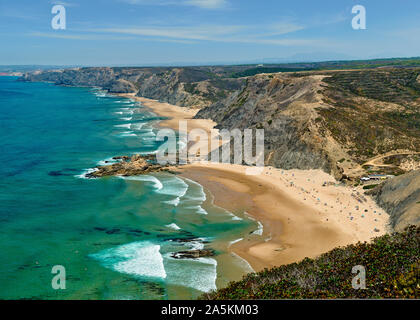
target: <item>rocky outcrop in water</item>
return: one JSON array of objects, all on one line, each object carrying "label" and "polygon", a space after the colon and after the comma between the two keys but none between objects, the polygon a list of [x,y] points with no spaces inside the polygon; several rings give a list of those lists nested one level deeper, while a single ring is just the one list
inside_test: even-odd
[{"label": "rocky outcrop in water", "polygon": [[109,165],[99,166],[95,168],[96,170],[85,175],[88,178],[96,178],[108,176],[132,176],[146,174],[154,172],[170,171],[169,165],[161,165],[156,163],[154,155],[147,156],[133,155],[132,157],[124,156],[118,157],[114,157],[114,160],[119,160],[119,162],[115,163]]},{"label": "rocky outcrop in water", "polygon": [[202,257],[210,257],[215,255],[215,251],[212,249],[199,249],[195,250],[181,251],[171,254],[171,258],[172,257],[176,259],[196,259]]},{"label": "rocky outcrop in water", "polygon": [[417,170],[394,178],[381,184],[369,192],[381,207],[385,209],[390,215],[391,225],[395,231],[401,231],[406,227],[410,225],[420,225],[420,170]]}]

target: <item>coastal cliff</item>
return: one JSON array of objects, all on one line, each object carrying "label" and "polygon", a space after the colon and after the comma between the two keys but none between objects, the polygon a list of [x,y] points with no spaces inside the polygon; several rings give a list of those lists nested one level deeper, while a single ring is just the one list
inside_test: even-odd
[{"label": "coastal cliff", "polygon": [[135,93],[139,96],[157,100],[184,107],[202,108],[208,106],[241,87],[243,80],[236,78],[225,78],[226,69],[213,67],[181,68],[119,68],[97,67],[95,68],[78,68],[27,73],[21,77],[20,81],[45,81],[52,82],[57,85],[78,86],[99,87],[112,93]]},{"label": "coastal cliff", "polygon": [[[265,163],[276,167],[306,169],[321,169],[332,174],[337,178],[356,182],[362,176],[369,173],[382,173],[398,175],[420,167],[419,156],[414,155],[420,151],[420,85],[419,81],[420,69],[389,69],[311,72],[264,74],[248,77],[246,85],[229,96],[203,109],[197,114],[195,118],[209,118],[217,122],[219,129],[244,128],[264,129],[265,139]],[[371,163],[371,159],[379,158],[377,162]]]},{"label": "coastal cliff", "polygon": [[374,189],[369,192],[373,196],[377,203],[389,213],[391,225],[395,231],[401,231],[406,227],[410,225],[420,225],[420,169],[394,178],[379,185]]},{"label": "coastal cliff", "polygon": [[[354,182],[367,173],[381,173],[398,175],[420,167],[420,162],[416,153],[420,152],[420,68],[383,68],[362,70],[267,73],[262,72],[281,70],[277,68],[254,68],[250,66],[221,66],[217,67],[178,67],[132,68],[128,67],[112,68],[78,68],[27,73],[22,77],[21,81],[48,81],[59,85],[99,87],[113,93],[130,93],[184,107],[200,109],[195,118],[208,118],[218,122],[218,129],[264,129],[265,139],[265,164],[286,169],[320,169],[332,174],[338,179]],[[383,157],[381,164],[371,162],[377,157]],[[313,69],[314,64],[305,67]],[[396,162],[394,157],[400,157]]]}]

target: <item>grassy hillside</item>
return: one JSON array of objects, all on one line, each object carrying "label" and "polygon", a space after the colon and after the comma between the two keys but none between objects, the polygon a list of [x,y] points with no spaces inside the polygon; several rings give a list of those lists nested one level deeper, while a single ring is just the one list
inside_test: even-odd
[{"label": "grassy hillside", "polygon": [[[260,299],[313,298],[420,298],[420,227],[410,226],[400,233],[378,237],[371,243],[360,243],[336,249],[322,255],[316,259],[307,258],[300,262],[282,266],[257,273],[248,274],[240,281],[230,283],[228,287],[202,296],[202,299]],[[352,267],[360,264],[366,268],[366,289],[355,290],[352,286],[352,279],[356,275],[352,273]]]},{"label": "grassy hillside", "polygon": [[375,155],[398,149],[420,150],[420,68],[406,69],[389,68],[371,70],[335,72],[323,80],[329,85],[324,90],[324,102],[332,107],[318,109],[323,119],[323,124],[332,134],[335,140],[348,147],[349,153],[361,162]]}]

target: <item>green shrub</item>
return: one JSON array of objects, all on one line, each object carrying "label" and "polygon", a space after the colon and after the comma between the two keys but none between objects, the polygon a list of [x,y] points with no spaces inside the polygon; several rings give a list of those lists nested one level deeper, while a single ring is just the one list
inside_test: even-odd
[{"label": "green shrub", "polygon": [[[322,255],[315,259],[306,258],[299,262],[274,268],[270,270],[266,269],[257,273],[248,274],[240,281],[230,283],[227,288],[222,289],[203,295],[201,299],[264,299],[341,298],[419,298],[420,232],[420,227],[410,226],[400,233],[389,234],[376,238],[370,243],[359,243],[335,249]],[[366,269],[366,289],[355,290],[352,286],[352,268],[357,265],[363,265]]]}]

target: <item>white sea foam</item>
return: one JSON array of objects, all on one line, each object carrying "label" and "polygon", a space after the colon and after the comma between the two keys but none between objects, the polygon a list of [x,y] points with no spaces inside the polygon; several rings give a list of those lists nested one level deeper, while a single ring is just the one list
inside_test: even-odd
[{"label": "white sea foam", "polygon": [[90,255],[93,258],[99,261],[103,265],[118,272],[139,276],[158,278],[162,278],[163,279],[167,277],[163,261],[163,258],[160,252],[160,245],[155,244],[148,241],[144,241],[140,242],[135,242],[102,251],[98,253]]},{"label": "white sea foam", "polygon": [[182,259],[175,259],[170,256],[170,253],[164,256],[165,267],[168,274],[167,283],[169,283],[189,287],[204,292],[208,292],[212,290],[216,290],[217,268],[217,261],[212,258]]},{"label": "white sea foam", "polygon": [[96,168],[88,168],[90,169],[86,169],[79,175],[75,175],[76,178],[87,179],[89,179],[86,176],[87,174],[92,173],[96,171],[98,171],[98,169]]},{"label": "white sea foam", "polygon": [[258,225],[258,229],[253,232],[253,234],[255,234],[261,236],[262,236],[263,232],[263,226],[261,222],[259,221],[257,221]]},{"label": "white sea foam", "polygon": [[131,131],[124,131],[118,134],[119,137],[137,137],[138,135],[133,131],[129,130]]},{"label": "white sea foam", "polygon": [[228,211],[226,211],[232,218],[232,220],[234,220],[238,221],[243,220],[243,219]]},{"label": "white sea foam", "polygon": [[255,219],[251,216],[245,211],[244,213],[248,218],[249,219],[253,221],[256,221],[256,219]]},{"label": "white sea foam", "polygon": [[197,206],[197,212],[200,214],[207,215],[208,213],[207,211],[200,206]]},{"label": "white sea foam", "polygon": [[189,247],[190,250],[202,250],[204,248],[204,244],[203,241],[207,240],[203,238],[198,238],[194,241],[190,241],[185,243],[186,246]]},{"label": "white sea foam", "polygon": [[199,191],[198,190],[198,195],[192,196],[189,197],[192,198],[195,200],[199,200],[203,202],[206,201],[206,194],[205,194],[203,186],[196,182],[192,180],[188,179],[186,179],[188,182],[197,186]]},{"label": "white sea foam", "polygon": [[177,224],[173,223],[165,226],[171,229],[177,230],[181,230],[181,229]]},{"label": "white sea foam", "polygon": [[235,253],[233,252],[231,252],[232,255],[237,258],[237,259],[241,266],[245,269],[247,273],[254,273],[255,271],[247,261]]},{"label": "white sea foam", "polygon": [[114,127],[121,128],[126,128],[130,129],[131,127],[131,123],[127,124],[114,125]]},{"label": "white sea foam", "polygon": [[123,177],[119,177],[125,180],[138,181],[150,182],[153,183],[153,187],[158,190],[160,190],[164,187],[163,186],[160,180],[153,176],[147,175],[143,175],[139,176],[135,176]]},{"label": "white sea foam", "polygon": [[143,127],[144,125],[145,127],[146,123],[136,123],[134,124],[133,125],[133,129],[136,130],[141,130]]},{"label": "white sea foam", "polygon": [[177,177],[171,177],[170,179],[164,180],[163,181],[163,188],[158,191],[158,193],[170,196],[174,196],[177,197],[171,200],[165,201],[165,203],[170,204],[176,206],[180,203],[180,199],[185,195],[188,189],[188,184],[187,184],[181,179]]},{"label": "white sea foam", "polygon": [[123,117],[121,118],[120,119],[120,120],[127,121],[131,121],[132,119],[132,117]]},{"label": "white sea foam", "polygon": [[197,213],[206,215],[209,213],[204,209],[203,209],[202,205],[206,199],[206,194],[205,194],[203,186],[202,186],[194,181],[190,180],[191,179],[184,178],[188,183],[197,187],[198,188],[188,188],[188,192],[184,195],[183,203],[185,204],[185,208],[187,209],[191,209],[197,212]]},{"label": "white sea foam", "polygon": [[119,108],[118,111],[119,109],[118,113],[119,112],[118,114],[126,114],[133,115],[134,111],[133,109],[127,108]]},{"label": "white sea foam", "polygon": [[243,238],[241,238],[234,240],[229,242],[228,248],[229,247],[234,244],[243,240]]},{"label": "white sea foam", "polygon": [[93,91],[93,94],[97,97],[105,97],[109,95],[105,92],[107,91],[103,91],[97,90],[99,91]]},{"label": "white sea foam", "polygon": [[111,164],[116,163],[119,161],[112,158],[106,158],[108,159],[101,160],[97,162],[97,165],[102,166]]},{"label": "white sea foam", "polygon": [[178,197],[172,200],[163,201],[165,202],[163,203],[169,204],[174,206],[178,206],[180,202],[180,198]]}]

